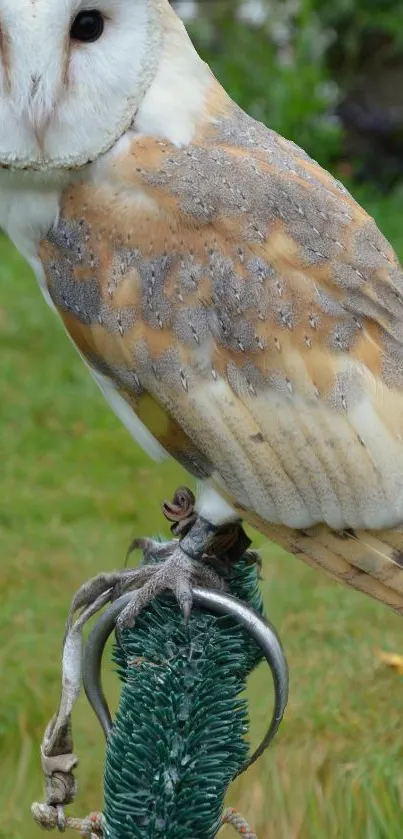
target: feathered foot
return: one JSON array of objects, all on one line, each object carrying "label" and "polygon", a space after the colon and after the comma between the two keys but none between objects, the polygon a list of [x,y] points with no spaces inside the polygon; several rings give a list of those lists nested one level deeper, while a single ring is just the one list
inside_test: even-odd
[{"label": "feathered foot", "polygon": [[257,561],[257,555],[253,552],[246,553],[250,543],[239,522],[219,529],[196,515],[194,509],[194,497],[190,490],[180,487],[171,503],[164,503],[163,513],[173,524],[171,529],[175,535],[180,535],[180,541],[176,539],[169,542],[160,542],[148,539],[137,539],[130,545],[129,554],[137,548],[143,551],[143,563],[137,568],[101,574],[84,584],[77,593],[72,604],[69,619],[69,626],[76,611],[92,609],[97,604],[103,605],[129,591],[133,593],[132,599],[118,618],[117,629],[119,635],[125,628],[133,626],[138,615],[153,599],[168,590],[173,593],[187,621],[192,607],[192,588],[198,586],[220,590],[225,589],[225,579],[230,572],[231,565],[242,555],[249,555],[251,561]]},{"label": "feathered foot", "polygon": [[120,631],[133,626],[138,615],[153,599],[166,591],[171,591],[178,603],[187,622],[190,615],[193,601],[192,589],[195,585],[219,590],[225,588],[224,578],[220,573],[213,569],[209,561],[202,561],[203,551],[201,550],[199,559],[189,556],[182,548],[180,542],[159,543],[152,540],[145,540],[137,545],[143,549],[144,564],[138,571],[138,576],[133,587],[133,597],[119,617],[117,624]]}]

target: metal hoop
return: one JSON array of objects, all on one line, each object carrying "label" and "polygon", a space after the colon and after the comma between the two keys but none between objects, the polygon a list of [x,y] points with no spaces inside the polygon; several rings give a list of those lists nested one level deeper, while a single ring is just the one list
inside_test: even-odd
[{"label": "metal hoop", "polygon": [[[273,714],[265,736],[258,747],[237,774],[241,774],[261,756],[275,736],[282,719],[288,701],[288,667],[279,638],[273,626],[243,602],[228,594],[195,586],[192,591],[195,604],[218,615],[230,616],[237,620],[254,638],[262,650],[271,672],[273,680],[275,697]],[[107,641],[115,626],[118,616],[131,599],[132,593],[126,593],[114,602],[100,617],[90,634],[84,651],[83,664],[83,684],[88,701],[97,717],[107,740],[112,728],[112,719],[102,686],[101,675],[102,656]]]}]

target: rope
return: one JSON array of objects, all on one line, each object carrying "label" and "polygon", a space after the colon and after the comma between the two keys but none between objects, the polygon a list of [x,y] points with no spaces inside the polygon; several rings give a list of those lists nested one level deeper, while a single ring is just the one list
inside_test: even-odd
[{"label": "rope", "polygon": [[[45,830],[49,831],[57,829],[62,833],[67,829],[76,830],[80,835],[86,839],[103,839],[103,818],[101,813],[95,812],[83,819],[65,816],[63,807],[56,807],[41,803],[34,803],[31,809],[32,815],[36,823]],[[228,824],[234,827],[237,832],[246,839],[257,839],[256,835],[251,829],[243,817],[233,808],[229,808],[224,811],[222,819],[222,825]]]},{"label": "rope", "polygon": [[34,803],[31,808],[32,815],[36,823],[45,830],[50,831],[56,829],[63,833],[67,829],[71,829],[77,831],[86,839],[102,839],[103,835],[103,818],[101,813],[95,812],[83,819],[65,816],[63,807],[59,807],[52,806],[42,803]]},{"label": "rope", "polygon": [[229,824],[233,826],[238,833],[244,837],[244,839],[257,839],[257,835],[252,831],[248,824],[242,816],[233,808],[229,808],[224,811],[222,820],[222,824]]}]

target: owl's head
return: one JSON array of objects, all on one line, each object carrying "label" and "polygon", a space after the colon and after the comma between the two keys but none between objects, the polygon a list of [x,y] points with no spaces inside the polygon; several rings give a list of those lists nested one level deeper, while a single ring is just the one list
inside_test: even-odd
[{"label": "owl's head", "polygon": [[187,38],[182,26],[166,0],[0,0],[0,166],[9,168],[39,170],[80,167],[110,149],[131,124],[138,108],[155,77],[170,33],[178,40]]}]

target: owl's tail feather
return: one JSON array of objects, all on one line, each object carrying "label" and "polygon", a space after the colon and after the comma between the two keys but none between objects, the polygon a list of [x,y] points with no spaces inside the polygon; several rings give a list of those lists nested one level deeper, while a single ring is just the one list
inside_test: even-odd
[{"label": "owl's tail feather", "polygon": [[341,534],[332,531],[325,525],[319,525],[306,531],[292,530],[281,526],[271,525],[247,513],[246,517],[253,526],[287,551],[299,557],[312,567],[322,569],[333,578],[346,585],[361,591],[382,602],[398,613],[403,615],[403,533],[396,530],[368,531],[346,531]]}]

